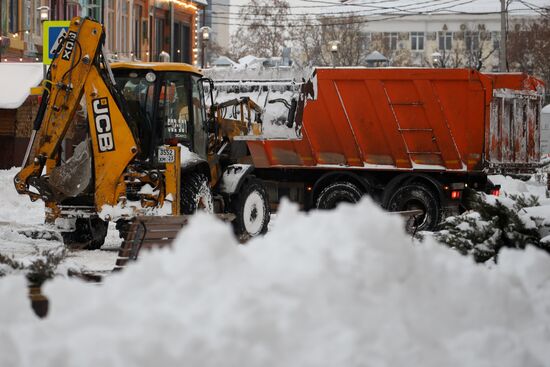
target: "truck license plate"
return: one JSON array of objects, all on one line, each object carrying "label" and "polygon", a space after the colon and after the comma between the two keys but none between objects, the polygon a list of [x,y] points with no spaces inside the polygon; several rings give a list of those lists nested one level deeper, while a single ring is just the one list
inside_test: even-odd
[{"label": "truck license plate", "polygon": [[158,162],[161,163],[173,163],[175,160],[175,150],[171,149],[163,148],[159,148],[158,153]]}]

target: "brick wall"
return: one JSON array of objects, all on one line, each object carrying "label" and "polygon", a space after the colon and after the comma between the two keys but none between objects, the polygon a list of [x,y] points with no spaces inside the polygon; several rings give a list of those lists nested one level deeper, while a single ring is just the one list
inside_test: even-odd
[{"label": "brick wall", "polygon": [[38,99],[34,96],[30,96],[20,108],[16,110],[8,109],[0,109],[0,169],[5,169],[21,165],[32,129],[32,125],[38,109]]},{"label": "brick wall", "polygon": [[16,117],[15,132],[15,136],[19,138],[30,138],[34,120],[37,113],[39,105],[37,96],[30,96],[22,106],[17,110]]}]

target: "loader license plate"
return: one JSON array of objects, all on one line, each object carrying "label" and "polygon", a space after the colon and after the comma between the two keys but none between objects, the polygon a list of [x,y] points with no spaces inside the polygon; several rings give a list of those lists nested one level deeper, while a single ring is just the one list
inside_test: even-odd
[{"label": "loader license plate", "polygon": [[158,153],[158,162],[161,163],[173,163],[175,160],[175,150],[171,149],[161,148],[159,148]]}]

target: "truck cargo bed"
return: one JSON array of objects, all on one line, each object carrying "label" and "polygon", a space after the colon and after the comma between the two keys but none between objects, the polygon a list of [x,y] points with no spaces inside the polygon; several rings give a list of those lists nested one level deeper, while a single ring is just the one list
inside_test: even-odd
[{"label": "truck cargo bed", "polygon": [[541,91],[542,82],[519,74],[485,75],[474,70],[464,69],[347,69],[325,68],[316,70],[315,78],[317,95],[306,103],[303,116],[302,139],[289,141],[265,140],[247,142],[254,165],[258,168],[281,167],[328,167],[415,171],[419,170],[469,172],[490,168],[497,170],[506,167],[531,167],[540,160],[539,130]]}]

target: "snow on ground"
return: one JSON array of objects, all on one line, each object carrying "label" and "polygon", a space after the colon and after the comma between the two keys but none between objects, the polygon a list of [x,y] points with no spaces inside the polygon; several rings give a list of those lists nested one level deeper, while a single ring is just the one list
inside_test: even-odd
[{"label": "snow on ground", "polygon": [[44,320],[35,319],[28,307],[22,278],[12,277],[0,281],[0,317],[2,324],[0,335],[0,365],[19,366],[149,366],[153,365],[252,366],[545,366],[550,357],[550,256],[532,248],[522,251],[503,250],[499,265],[492,268],[476,265],[469,259],[431,241],[415,245],[403,231],[400,218],[386,214],[368,200],[354,206],[344,205],[331,212],[300,213],[295,205],[283,204],[270,233],[243,246],[237,244],[228,225],[206,215],[197,215],[178,237],[173,248],[153,251],[118,275],[109,277],[100,287],[72,279],[57,279],[45,285],[45,292],[51,301],[51,314]]},{"label": "snow on ground", "polygon": [[44,205],[43,201],[31,202],[28,196],[20,196],[15,189],[13,181],[15,175],[19,172],[20,168],[13,168],[8,170],[0,170],[0,225],[6,225],[13,221],[19,224],[28,224],[30,225],[43,223],[44,215]]},{"label": "snow on ground", "polygon": [[[32,255],[37,251],[63,246],[60,240],[33,239],[21,233],[19,231],[48,229],[43,227],[44,219],[44,205],[42,201],[31,202],[28,196],[17,194],[12,180],[20,168],[14,168],[7,170],[0,170],[0,254],[12,256],[18,260]],[[94,251],[76,250],[70,252],[67,261],[83,270],[104,272],[113,270],[120,241],[113,225],[111,227],[103,249]]]},{"label": "snow on ground", "polygon": [[[172,249],[159,249],[142,255],[140,261],[109,277],[99,286],[72,279],[57,278],[43,287],[50,301],[50,313],[46,319],[38,320],[29,308],[25,281],[21,275],[0,278],[0,366],[149,366],[153,365],[248,366],[504,366],[546,366],[550,354],[550,256],[533,248],[524,251],[502,250],[497,266],[475,265],[472,260],[427,238],[424,243],[415,243],[402,229],[401,218],[387,214],[367,199],[356,206],[344,205],[333,211],[302,213],[293,205],[283,203],[267,235],[238,246],[229,225],[205,214],[195,216],[178,237]],[[49,246],[56,241],[32,240],[18,234],[14,226],[0,227],[0,252],[15,251],[21,246]],[[43,213],[24,199],[3,206],[23,216],[21,205],[28,205],[28,215],[23,218],[2,212],[9,221],[20,220],[38,224]],[[541,192],[535,182],[521,183],[502,177],[504,193]],[[96,255],[107,251],[89,251],[75,257],[108,269],[108,259]],[[16,170],[0,171],[0,183],[8,182]],[[12,185],[0,185],[0,198],[10,197]],[[116,249],[116,233],[110,231],[106,247]]]}]

